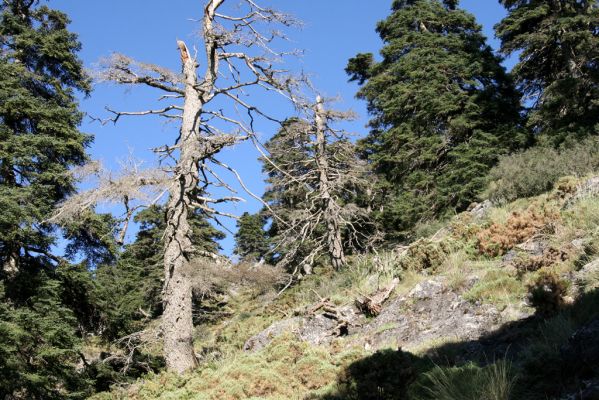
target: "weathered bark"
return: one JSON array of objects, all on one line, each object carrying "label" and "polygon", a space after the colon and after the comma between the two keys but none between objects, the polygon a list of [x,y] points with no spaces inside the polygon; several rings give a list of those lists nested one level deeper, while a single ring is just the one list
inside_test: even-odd
[{"label": "weathered bark", "polygon": [[192,297],[191,279],[188,275],[189,259],[194,249],[190,238],[192,231],[188,218],[192,208],[192,196],[199,182],[197,165],[200,140],[197,120],[202,108],[202,104],[195,88],[197,83],[196,62],[190,55],[184,43],[179,41],[185,79],[185,100],[183,110],[183,119],[179,138],[180,156],[176,168],[167,208],[167,226],[165,234],[165,247],[164,258],[165,280],[163,296],[164,308],[163,316],[164,352],[168,370],[182,373],[198,365],[193,346]]},{"label": "weathered bark", "polygon": [[206,72],[202,83],[198,84],[197,70],[198,66],[184,42],[178,41],[184,77],[184,102],[179,143],[180,153],[169,194],[169,200],[167,206],[167,227],[165,233],[165,252],[164,257],[165,279],[163,296],[164,308],[163,315],[164,353],[168,370],[181,374],[198,366],[193,344],[192,291],[189,263],[194,251],[191,239],[192,229],[188,221],[188,217],[192,210],[203,205],[197,203],[199,178],[198,163],[230,144],[231,139],[226,137],[211,141],[201,136],[198,124],[205,103],[214,96],[214,88],[219,66],[219,58],[213,24],[216,11],[224,0],[213,0],[208,3],[204,11],[203,26],[207,64]]},{"label": "weathered bark", "polygon": [[[164,256],[163,321],[164,353],[168,370],[180,373],[190,370],[197,365],[193,344],[191,261],[197,261],[198,257],[212,258],[217,256],[194,248],[191,238],[192,230],[188,218],[196,210],[201,210],[207,218],[236,217],[231,214],[215,209],[213,205],[244,200],[236,196],[212,197],[209,191],[214,186],[224,188],[232,194],[237,193],[217,174],[216,167],[232,173],[247,193],[255,197],[243,183],[237,171],[215,158],[222,149],[254,136],[253,120],[258,116],[277,121],[256,106],[245,101],[247,87],[259,87],[279,94],[294,101],[290,94],[296,81],[273,67],[274,61],[263,55],[250,56],[255,47],[260,47],[268,53],[282,57],[286,53],[276,53],[268,47],[271,41],[284,36],[271,30],[265,34],[253,26],[262,23],[278,23],[291,27],[293,20],[276,11],[258,6],[254,0],[243,0],[246,9],[240,17],[216,13],[226,0],[207,0],[203,11],[202,32],[205,55],[203,76],[199,74],[195,55],[191,55],[184,42],[178,40],[183,72],[182,76],[161,66],[139,62],[123,55],[116,54],[106,60],[104,71],[99,75],[101,79],[129,85],[142,85],[163,91],[160,100],[174,99],[177,103],[162,108],[130,112],[107,110],[115,116],[106,120],[97,119],[100,123],[117,122],[122,116],[137,116],[154,115],[182,121],[179,137],[175,144],[154,149],[161,159],[176,160],[176,166],[161,169],[156,179],[139,178],[137,169],[119,180],[119,201],[123,198],[127,212],[124,229],[137,210],[157,204],[167,191],[169,196],[166,206],[166,228],[164,234]],[[114,201],[114,182],[108,179],[97,188],[80,195],[60,207],[53,219],[57,221],[66,221],[66,216],[92,206],[103,200]],[[218,95],[232,104],[232,110],[227,111],[220,106],[210,110],[209,103]],[[141,201],[143,205],[128,209],[129,198]],[[142,188],[158,189],[150,199]],[[228,86],[218,88],[217,81],[220,76]],[[247,120],[239,116],[239,108],[247,111]],[[227,65],[227,71],[219,71],[221,63]],[[120,181],[132,179],[127,185]],[[177,104],[182,97],[184,106]],[[226,48],[235,48],[233,53]]]},{"label": "weathered bark", "polygon": [[381,289],[374,294],[370,296],[364,296],[356,299],[356,306],[364,313],[371,316],[377,316],[381,312],[383,303],[388,299],[393,291],[396,287],[399,282],[399,278],[394,278],[391,283],[387,286]]},{"label": "weathered bark", "polygon": [[323,201],[324,213],[327,229],[327,245],[331,263],[335,269],[339,269],[346,264],[341,237],[338,215],[335,209],[336,204],[330,193],[329,182],[329,168],[326,151],[326,116],[323,104],[323,99],[318,96],[315,108],[316,136],[316,149],[315,154],[317,166],[319,173],[319,187],[320,195]]}]

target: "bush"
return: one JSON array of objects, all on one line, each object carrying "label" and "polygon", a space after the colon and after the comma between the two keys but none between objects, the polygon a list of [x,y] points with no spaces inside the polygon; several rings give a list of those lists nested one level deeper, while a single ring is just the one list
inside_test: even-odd
[{"label": "bush", "polygon": [[560,249],[551,246],[545,249],[541,255],[533,256],[526,254],[520,255],[513,260],[512,263],[521,277],[526,273],[537,271],[543,268],[548,268],[570,259],[574,252],[573,245],[567,245]]},{"label": "bush", "polygon": [[560,219],[560,215],[559,210],[544,205],[540,206],[533,205],[523,212],[513,212],[508,219],[505,224],[495,223],[488,228],[479,232],[477,236],[478,241],[477,246],[479,253],[494,257],[502,255],[513,248],[517,245],[522,243],[539,233],[548,230],[554,223]]},{"label": "bush", "polygon": [[487,198],[497,203],[510,202],[519,198],[535,196],[551,190],[560,178],[569,175],[582,176],[594,173],[599,171],[599,138],[590,138],[568,147],[557,150],[552,148],[542,147],[534,147],[525,151],[501,158],[497,166],[490,171],[489,178],[491,182],[486,194]]},{"label": "bush", "polygon": [[446,239],[438,241],[427,239],[420,239],[403,250],[400,255],[397,265],[400,271],[415,271],[417,272],[431,270],[433,271],[443,264],[448,255],[458,249],[458,245],[455,241]]},{"label": "bush", "polygon": [[538,314],[542,316],[548,316],[554,314],[561,309],[564,303],[564,297],[567,292],[567,283],[559,277],[556,273],[548,271],[541,271],[533,283],[528,285],[528,300],[532,307],[534,307]]}]

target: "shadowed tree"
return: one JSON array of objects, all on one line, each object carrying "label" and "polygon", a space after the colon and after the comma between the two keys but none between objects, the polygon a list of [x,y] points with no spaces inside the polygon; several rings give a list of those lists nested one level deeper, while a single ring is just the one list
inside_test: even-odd
[{"label": "shadowed tree", "polygon": [[266,223],[266,218],[262,213],[252,214],[245,212],[238,221],[237,226],[237,231],[235,235],[235,247],[233,252],[240,257],[242,261],[257,262],[263,260],[269,252],[269,242],[264,227]]},{"label": "shadowed tree", "polygon": [[[224,0],[209,0],[205,4],[201,21],[202,59],[191,53],[184,41],[178,41],[182,74],[155,65],[138,62],[126,56],[116,54],[104,62],[104,68],[100,73],[100,79],[126,85],[143,85],[163,92],[162,101],[173,100],[172,104],[157,109],[133,112],[111,111],[115,116],[109,120],[116,123],[123,116],[155,115],[180,121],[180,132],[176,141],[155,150],[165,167],[152,170],[140,170],[134,163],[129,170],[116,177],[100,172],[100,184],[97,189],[75,196],[58,211],[55,218],[62,220],[84,208],[101,201],[124,201],[126,206],[125,221],[142,208],[158,203],[163,196],[167,194],[163,260],[164,274],[162,328],[164,340],[164,353],[168,370],[183,373],[197,365],[193,344],[191,261],[196,265],[210,263],[217,256],[214,252],[196,247],[192,241],[193,230],[189,218],[191,212],[200,212],[205,219],[234,216],[216,209],[214,205],[241,200],[221,173],[229,173],[245,187],[234,169],[217,158],[221,150],[245,140],[254,140],[254,120],[259,117],[277,121],[247,98],[247,91],[260,89],[293,101],[291,93],[297,82],[275,64],[287,53],[277,52],[270,47],[274,41],[283,37],[282,32],[269,28],[270,23],[289,27],[295,23],[293,19],[272,9],[261,7],[252,0],[242,0],[231,16],[224,11],[224,5],[232,2]],[[215,186],[232,192],[230,196],[214,197],[210,193]],[[223,107],[223,102],[228,102],[229,107]]]}]

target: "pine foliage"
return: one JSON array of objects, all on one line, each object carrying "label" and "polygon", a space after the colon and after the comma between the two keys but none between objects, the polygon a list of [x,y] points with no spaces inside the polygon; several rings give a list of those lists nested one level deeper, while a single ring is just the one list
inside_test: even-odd
[{"label": "pine foliage", "polygon": [[497,157],[523,145],[527,139],[521,132],[519,96],[498,57],[493,54],[473,16],[456,7],[456,2],[442,2],[438,0],[394,1],[392,15],[378,24],[377,30],[384,43],[381,62],[377,62],[372,54],[360,54],[350,60],[346,70],[352,79],[362,85],[357,97],[367,101],[372,118],[370,122],[371,133],[361,143],[363,154],[383,178],[381,187],[382,197],[380,218],[390,238],[405,238],[416,223],[465,209],[485,187],[485,173],[496,163]]},{"label": "pine foliage", "polygon": [[495,28],[502,43],[501,50],[506,55],[518,54],[520,61],[515,67],[513,73],[531,108],[529,124],[534,131],[555,144],[559,144],[570,137],[577,141],[582,137],[599,133],[599,66],[597,62],[599,55],[599,5],[593,0],[501,0],[509,13]]},{"label": "pine foliage", "polygon": [[[0,3],[0,210],[0,330],[0,397],[38,399],[84,397],[86,390],[84,375],[77,372],[74,367],[80,360],[78,352],[85,323],[79,320],[77,311],[69,307],[76,302],[68,284],[75,281],[77,274],[65,261],[51,253],[51,248],[56,242],[54,227],[44,222],[56,205],[74,190],[74,181],[66,172],[71,167],[83,163],[86,157],[85,149],[92,138],[77,129],[82,117],[75,99],[75,92],[89,93],[90,85],[77,54],[80,46],[76,36],[67,30],[68,21],[67,15],[44,6],[35,7],[37,2],[30,0],[7,0]],[[85,271],[85,279],[89,284],[89,274]]]}]

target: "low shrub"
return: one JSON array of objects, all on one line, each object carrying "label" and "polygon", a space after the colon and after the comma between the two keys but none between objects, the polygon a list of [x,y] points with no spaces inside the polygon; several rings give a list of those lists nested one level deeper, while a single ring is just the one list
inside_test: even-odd
[{"label": "low shrub", "polygon": [[554,224],[561,219],[559,210],[547,204],[533,205],[523,212],[513,212],[505,223],[494,223],[486,229],[479,232],[477,236],[477,247],[480,253],[486,255],[493,257],[503,255],[517,245],[522,243],[531,238],[535,235],[542,232],[550,231]]},{"label": "low shrub", "polygon": [[411,399],[418,400],[509,400],[514,386],[515,379],[510,362],[502,360],[485,367],[480,367],[471,363],[458,367],[444,367],[436,366],[432,371],[425,373],[412,390]]},{"label": "low shrub", "polygon": [[564,296],[566,295],[568,287],[567,283],[554,272],[545,270],[540,272],[534,281],[528,285],[528,300],[531,306],[535,308],[537,314],[547,317],[554,314],[561,309],[564,303]]},{"label": "low shrub", "polygon": [[458,245],[455,241],[448,239],[444,239],[439,241],[435,241],[427,239],[422,239],[413,243],[401,252],[397,264],[400,271],[419,271],[434,270],[443,264],[447,256],[458,249]]},{"label": "low shrub", "polygon": [[529,272],[537,271],[543,268],[551,267],[559,263],[569,260],[574,252],[571,245],[560,249],[551,246],[545,249],[541,255],[535,256],[531,256],[527,254],[516,257],[512,262],[512,264],[517,270],[519,275],[521,276]]},{"label": "low shrub", "polygon": [[330,354],[327,349],[313,346],[299,341],[290,335],[283,335],[274,339],[272,343],[261,351],[253,353],[241,353],[235,356],[204,367],[190,374],[180,377],[175,374],[165,373],[158,375],[151,375],[131,387],[97,395],[95,400],[122,399],[180,399],[213,400],[270,399],[274,400],[300,398],[312,394],[323,394],[331,389],[343,367],[361,357],[362,353],[351,351],[339,354]]},{"label": "low shrub", "polygon": [[490,171],[489,178],[491,182],[485,197],[495,202],[510,202],[519,198],[535,196],[551,190],[560,178],[568,175],[583,176],[599,171],[599,138],[590,138],[565,148],[557,149],[539,146],[508,156],[501,158],[497,166]]}]

